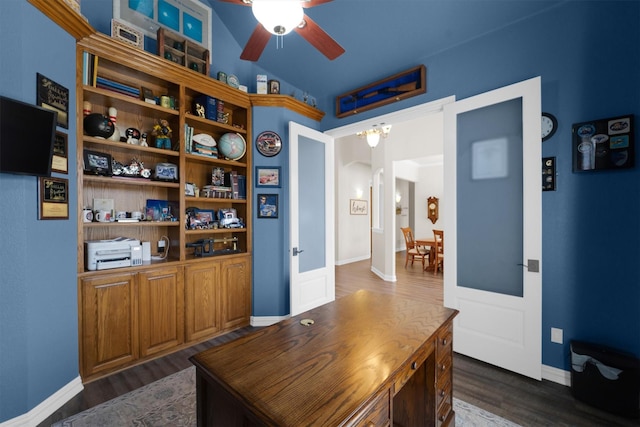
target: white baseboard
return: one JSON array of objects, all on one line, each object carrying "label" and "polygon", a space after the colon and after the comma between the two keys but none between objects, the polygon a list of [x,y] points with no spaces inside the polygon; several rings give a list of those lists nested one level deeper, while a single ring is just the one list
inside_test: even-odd
[{"label": "white baseboard", "polygon": [[51,396],[42,402],[27,413],[7,421],[0,423],[0,427],[35,427],[51,415],[80,392],[84,388],[80,376],[78,376]]},{"label": "white baseboard", "polygon": [[290,317],[290,315],[283,316],[251,316],[250,321],[251,326],[258,327],[269,326],[273,324],[277,323]]},{"label": "white baseboard", "polygon": [[379,270],[372,266],[371,269],[372,272],[385,281],[394,282],[398,281],[395,275],[386,275]]},{"label": "white baseboard", "polygon": [[565,386],[571,386],[571,381],[570,372],[557,368],[545,365],[542,365],[542,378]]},{"label": "white baseboard", "polygon": [[369,259],[372,257],[369,255],[365,255],[363,256],[357,257],[349,259],[343,260],[337,260],[335,263],[336,266],[339,266],[348,264],[365,260]]}]

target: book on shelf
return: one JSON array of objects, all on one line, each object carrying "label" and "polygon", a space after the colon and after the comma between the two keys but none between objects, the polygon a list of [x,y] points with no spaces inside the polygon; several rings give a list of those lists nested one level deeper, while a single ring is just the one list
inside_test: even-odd
[{"label": "book on shelf", "polygon": [[104,88],[111,88],[115,90],[119,91],[123,93],[128,93],[138,97],[140,96],[140,89],[130,86],[102,77],[98,76],[96,82],[96,84]]},{"label": "book on shelf", "polygon": [[95,87],[108,90],[114,92],[124,95],[129,96],[134,98],[138,98],[138,96],[130,92],[125,91],[115,88],[107,86],[101,84],[97,84]]},{"label": "book on shelf", "polygon": [[98,57],[95,55],[85,51],[83,55],[82,84],[95,87],[96,83],[98,64]]},{"label": "book on shelf", "polygon": [[185,135],[185,152],[187,153],[191,153],[192,151],[192,140],[194,128],[185,123],[184,125]]}]

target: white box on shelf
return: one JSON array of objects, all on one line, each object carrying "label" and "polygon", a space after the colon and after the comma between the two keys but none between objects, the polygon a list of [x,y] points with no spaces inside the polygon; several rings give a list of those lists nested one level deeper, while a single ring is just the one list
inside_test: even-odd
[{"label": "white box on shelf", "polygon": [[256,93],[259,94],[267,94],[267,75],[263,75],[259,74],[257,76],[257,84]]}]

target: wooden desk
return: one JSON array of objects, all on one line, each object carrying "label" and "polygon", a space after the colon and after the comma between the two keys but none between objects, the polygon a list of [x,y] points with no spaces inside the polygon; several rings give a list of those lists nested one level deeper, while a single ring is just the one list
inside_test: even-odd
[{"label": "wooden desk", "polygon": [[432,236],[431,238],[421,238],[415,240],[416,245],[426,247],[430,247],[429,256],[429,261],[428,265],[424,268],[425,270],[430,269],[434,269],[435,267],[436,257],[434,256],[436,248],[436,244],[435,240]]},{"label": "wooden desk", "polygon": [[[190,359],[196,368],[198,426],[277,426],[282,427],[329,426],[451,426],[455,420],[452,405],[452,321],[458,311],[415,300],[361,290],[353,294],[235,340],[199,353]],[[301,319],[311,319],[315,322],[308,327],[301,324]]]}]

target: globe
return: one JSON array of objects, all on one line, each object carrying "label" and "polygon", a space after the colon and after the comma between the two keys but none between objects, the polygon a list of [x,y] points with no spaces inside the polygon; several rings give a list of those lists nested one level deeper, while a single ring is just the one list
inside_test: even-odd
[{"label": "globe", "polygon": [[228,159],[233,160],[237,160],[243,157],[246,151],[246,143],[244,139],[240,134],[236,133],[224,133],[218,141],[218,152]]}]

